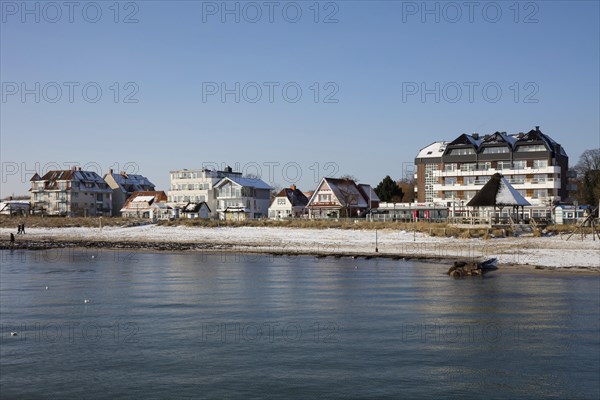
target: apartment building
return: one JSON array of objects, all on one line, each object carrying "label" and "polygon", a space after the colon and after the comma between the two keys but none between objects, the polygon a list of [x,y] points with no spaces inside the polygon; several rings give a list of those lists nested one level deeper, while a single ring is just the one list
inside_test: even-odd
[{"label": "apartment building", "polygon": [[80,167],[69,170],[56,170],[48,171],[42,178],[36,173],[31,179],[31,207],[34,214],[66,216],[110,216],[112,212],[112,191],[103,178],[93,171],[82,171]]},{"label": "apartment building", "polygon": [[199,203],[206,202],[208,207],[211,211],[211,217],[216,217],[217,213],[217,198],[215,189],[215,185],[225,177],[238,178],[242,178],[242,173],[238,172],[233,172],[231,167],[227,167],[224,171],[205,169],[185,169],[170,171],[170,187],[168,193],[168,201],[175,206],[183,209],[190,203]]},{"label": "apartment building", "polygon": [[439,141],[421,149],[415,159],[416,169],[416,197],[418,202],[443,202],[454,209],[458,206],[463,207],[491,177],[496,172],[501,173],[525,199],[535,207],[551,207],[556,201],[563,201],[567,199],[568,167],[568,157],[563,147],[537,128],[526,133],[512,134],[501,132],[483,136],[478,134],[463,134],[452,141]]}]

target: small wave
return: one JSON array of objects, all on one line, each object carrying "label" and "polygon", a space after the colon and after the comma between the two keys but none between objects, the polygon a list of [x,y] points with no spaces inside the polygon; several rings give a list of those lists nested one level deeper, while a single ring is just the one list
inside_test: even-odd
[{"label": "small wave", "polygon": [[95,272],[95,270],[91,269],[53,269],[55,270],[50,270],[44,273],[47,273],[45,274],[60,273],[80,273],[91,272]]}]

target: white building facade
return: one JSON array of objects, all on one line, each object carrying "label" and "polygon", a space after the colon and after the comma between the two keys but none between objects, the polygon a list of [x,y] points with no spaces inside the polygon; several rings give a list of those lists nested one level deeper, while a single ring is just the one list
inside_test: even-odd
[{"label": "white building facade", "polygon": [[308,203],[308,199],[294,184],[289,188],[282,189],[275,197],[269,208],[269,219],[275,219],[301,218],[305,216],[305,208]]},{"label": "white building facade", "polygon": [[230,176],[224,178],[215,184],[217,205],[216,209],[219,219],[226,220],[240,220],[266,218],[268,215],[268,211],[270,200],[270,193],[271,187],[266,183],[259,179],[246,178]]},{"label": "white building facade", "polygon": [[190,170],[186,169],[170,171],[170,187],[168,193],[168,201],[176,207],[184,208],[190,203],[200,203],[205,202],[210,210],[210,217],[213,218],[217,217],[217,195],[215,189],[215,185],[225,177],[241,178],[242,174],[238,172],[233,172],[231,168],[227,167],[224,171],[220,171],[207,169],[196,169]]}]

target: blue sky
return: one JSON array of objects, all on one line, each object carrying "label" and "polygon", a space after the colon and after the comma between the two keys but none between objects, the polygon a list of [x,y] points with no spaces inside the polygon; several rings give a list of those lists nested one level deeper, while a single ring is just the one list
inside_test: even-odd
[{"label": "blue sky", "polygon": [[[475,2],[472,12],[461,2],[354,1],[318,2],[318,16],[314,1],[273,2],[272,23],[265,2],[226,2],[229,10],[239,7],[238,22],[235,14],[224,14],[223,2],[179,1],[120,2],[117,16],[113,1],[76,2],[71,16],[62,2],[2,2],[0,39],[2,196],[26,193],[31,171],[76,163],[105,173],[110,167],[141,172],[166,191],[170,169],[230,164],[282,187],[294,182],[303,190],[311,190],[320,176],[350,174],[375,186],[386,174],[398,180],[410,167],[418,150],[436,140],[452,139],[462,133],[506,131],[513,134],[538,126],[565,147],[573,165],[584,149],[600,147],[599,1]],[[232,91],[222,98],[222,88]]]}]

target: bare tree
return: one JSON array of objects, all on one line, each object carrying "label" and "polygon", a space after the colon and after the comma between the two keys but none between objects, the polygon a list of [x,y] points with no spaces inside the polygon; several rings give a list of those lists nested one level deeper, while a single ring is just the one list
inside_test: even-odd
[{"label": "bare tree", "polygon": [[396,182],[397,186],[401,188],[403,195],[400,201],[409,202],[413,202],[415,198],[415,194],[414,190],[415,186],[415,182],[414,178],[408,179],[407,177]]},{"label": "bare tree", "polygon": [[351,216],[351,207],[358,205],[358,199],[360,195],[357,189],[355,182],[356,178],[350,175],[345,175],[337,179],[341,180],[337,185],[339,192],[341,207],[340,213],[340,217],[345,217],[347,218]]},{"label": "bare tree", "polygon": [[579,161],[575,168],[577,172],[577,191],[576,198],[581,204],[598,205],[600,198],[600,148],[596,149],[591,149],[584,151],[580,157]]},{"label": "bare tree", "polygon": [[270,197],[270,202],[274,202],[273,201],[277,195],[282,189],[282,186],[278,183],[273,183],[271,184]]}]

